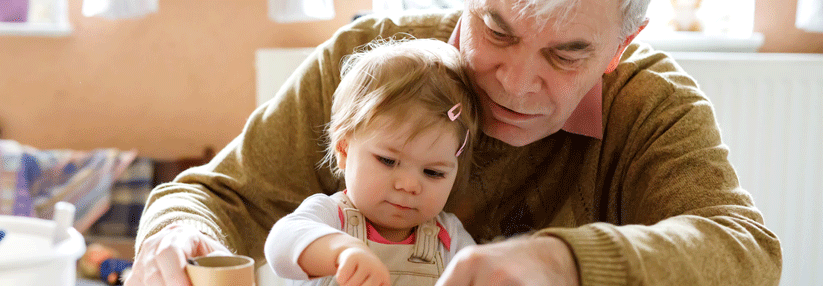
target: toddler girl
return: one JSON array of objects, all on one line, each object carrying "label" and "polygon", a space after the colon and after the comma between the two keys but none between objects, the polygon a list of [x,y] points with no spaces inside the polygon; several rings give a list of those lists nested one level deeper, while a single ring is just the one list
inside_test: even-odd
[{"label": "toddler girl", "polygon": [[328,285],[336,282],[342,285],[434,285],[444,268],[459,249],[475,243],[455,215],[442,211],[451,191],[464,185],[471,162],[472,138],[477,133],[476,108],[462,68],[463,63],[456,49],[446,43],[434,40],[421,39],[405,41],[384,41],[371,44],[367,51],[354,54],[344,61],[343,77],[334,95],[331,120],[327,128],[329,140],[326,159],[335,172],[344,176],[346,189],[329,196],[320,193],[309,197],[292,213],[280,219],[273,227],[265,244],[265,255],[275,274],[301,284]]}]

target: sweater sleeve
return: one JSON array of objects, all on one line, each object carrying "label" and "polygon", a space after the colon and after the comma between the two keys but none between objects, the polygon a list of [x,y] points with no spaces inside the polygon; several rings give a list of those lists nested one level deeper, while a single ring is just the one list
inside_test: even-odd
[{"label": "sweater sleeve", "polygon": [[252,113],[241,133],[222,150],[208,164],[184,171],[172,182],[157,186],[150,194],[141,218],[135,246],[137,253],[144,240],[172,222],[181,221],[192,225],[223,244],[237,254],[249,255],[259,263],[264,263],[263,246],[270,229],[275,222],[295,209],[304,199],[317,192],[330,194],[342,189],[342,181],[334,177],[329,166],[317,167],[324,154],[324,125],[329,121],[333,93],[340,81],[340,69],[341,59],[375,38],[389,38],[400,32],[423,38],[447,39],[460,13],[452,12],[447,15],[410,15],[391,19],[366,16],[340,29],[327,41],[317,47],[286,81],[274,97]]},{"label": "sweater sleeve", "polygon": [[333,40],[317,48],[286,82],[274,98],[254,111],[248,120],[241,134],[232,141],[207,164],[184,171],[173,182],[160,185],[151,192],[142,216],[136,242],[137,252],[145,238],[154,234],[171,222],[182,220],[191,223],[238,254],[250,255],[257,261],[262,261],[262,246],[269,229],[277,219],[291,212],[308,196],[320,191],[332,194],[339,186],[328,168],[316,168],[323,154],[321,135],[323,124],[328,121],[331,95],[339,79],[338,60],[340,56],[334,48],[336,44],[347,40]]},{"label": "sweater sleeve", "polygon": [[[628,81],[623,87],[612,91],[615,99],[603,102],[608,106],[608,120],[619,123],[607,125],[600,165],[601,171],[610,175],[602,184],[613,193],[604,204],[614,205],[615,213],[605,216],[617,223],[596,223],[568,229],[552,228],[541,231],[537,235],[554,235],[564,240],[572,247],[578,266],[582,285],[776,285],[780,279],[781,251],[778,238],[765,225],[761,214],[746,191],[740,187],[733,167],[727,159],[728,149],[722,142],[711,104],[694,82],[666,54],[659,53],[625,64],[614,76],[618,82],[624,79]],[[631,56],[637,45],[626,51]]]},{"label": "sweater sleeve", "polygon": [[298,259],[307,246],[319,238],[334,233],[344,234],[338,214],[338,205],[333,199],[323,194],[315,194],[306,199],[295,211],[277,221],[270,232],[265,244],[265,256],[276,275],[283,278],[297,280],[309,280],[308,276],[298,264]]},{"label": "sweater sleeve", "polygon": [[356,47],[375,37],[367,30],[375,23],[362,21],[343,28],[328,41],[318,46],[285,82],[273,99],[258,108],[252,113],[240,135],[232,141],[207,164],[184,171],[173,182],[160,185],[151,192],[142,216],[136,242],[137,251],[145,238],[152,235],[173,221],[185,220],[219,241],[236,253],[249,255],[259,262],[263,260],[263,242],[275,221],[294,210],[305,198],[317,192],[330,194],[342,188],[327,166],[318,167],[324,153],[323,126],[329,121],[332,95],[339,81],[340,59]]}]

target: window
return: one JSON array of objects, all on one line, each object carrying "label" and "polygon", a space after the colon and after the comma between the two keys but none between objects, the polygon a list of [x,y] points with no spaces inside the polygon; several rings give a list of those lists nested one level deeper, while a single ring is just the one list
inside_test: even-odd
[{"label": "window", "polygon": [[0,0],[0,35],[46,36],[65,36],[70,34],[72,30],[70,23],[68,21],[68,5],[67,0]]},{"label": "window", "polygon": [[[721,1],[709,0],[651,0],[647,13],[650,23],[642,33],[638,36],[638,40],[651,44],[658,49],[674,51],[720,51],[743,52],[754,52],[763,44],[763,36],[758,33],[753,33],[754,11],[755,5],[754,0],[725,0]],[[683,19],[687,22],[694,16],[700,23],[701,31],[676,31],[672,23],[678,19]],[[676,10],[674,6],[680,6]]]},{"label": "window", "polygon": [[451,8],[463,8],[463,0],[372,0],[373,11],[376,12],[397,11],[410,10],[436,9]]}]

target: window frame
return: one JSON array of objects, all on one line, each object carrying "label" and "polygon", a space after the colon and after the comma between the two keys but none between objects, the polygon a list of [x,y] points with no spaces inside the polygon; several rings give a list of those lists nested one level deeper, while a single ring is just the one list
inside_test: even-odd
[{"label": "window frame", "polygon": [[[44,2],[51,2],[52,8],[51,22],[46,23],[42,22],[0,22],[0,36],[30,36],[63,37],[68,36],[72,33],[73,29],[68,19],[68,0],[38,0]],[[31,6],[32,0],[29,0]]]}]

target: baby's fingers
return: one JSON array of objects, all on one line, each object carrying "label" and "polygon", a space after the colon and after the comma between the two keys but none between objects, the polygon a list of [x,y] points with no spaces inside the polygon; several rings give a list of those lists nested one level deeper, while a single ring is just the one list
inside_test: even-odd
[{"label": "baby's fingers", "polygon": [[355,263],[343,263],[338,267],[336,275],[335,274],[338,284],[342,285],[346,285],[355,273],[357,267]]},{"label": "baby's fingers", "polygon": [[355,266],[352,274],[347,279],[343,280],[338,277],[338,282],[340,285],[349,286],[347,285],[356,286],[363,285],[369,277],[369,272],[359,266]]}]

